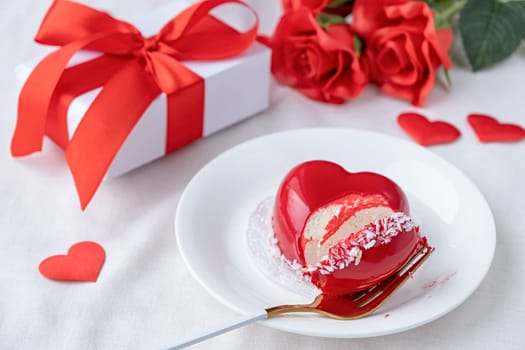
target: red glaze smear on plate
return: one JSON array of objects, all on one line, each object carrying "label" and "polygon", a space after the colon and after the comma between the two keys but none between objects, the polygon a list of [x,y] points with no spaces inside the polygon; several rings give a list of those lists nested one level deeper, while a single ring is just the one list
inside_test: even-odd
[{"label": "red glaze smear on plate", "polygon": [[[355,293],[373,286],[386,279],[404,266],[422,245],[428,247],[426,239],[420,235],[419,228],[409,216],[409,206],[405,195],[399,186],[385,176],[370,172],[350,173],[336,163],[319,160],[314,160],[297,165],[287,174],[280,185],[274,205],[272,225],[281,252],[291,262],[296,262],[302,266],[304,273],[309,275],[313,283],[327,296],[340,296]],[[337,302],[340,298],[334,298],[331,302]]]}]

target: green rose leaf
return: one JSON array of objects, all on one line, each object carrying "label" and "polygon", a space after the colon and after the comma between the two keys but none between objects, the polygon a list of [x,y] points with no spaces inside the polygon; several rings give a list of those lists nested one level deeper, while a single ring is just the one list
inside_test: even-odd
[{"label": "green rose leaf", "polygon": [[317,21],[321,27],[326,28],[333,24],[344,24],[345,20],[342,16],[329,14],[325,13],[320,13],[317,17]]},{"label": "green rose leaf", "polygon": [[469,0],[460,13],[459,27],[462,38],[465,51],[473,70],[478,71],[501,61],[512,54],[517,48],[520,43],[523,34],[525,23],[523,20],[523,1],[503,2],[496,0]]},{"label": "green rose leaf", "polygon": [[522,39],[525,40],[525,1],[517,1],[511,3],[511,6],[515,6],[522,18],[521,20],[522,24]]},{"label": "green rose leaf", "polygon": [[437,12],[434,16],[434,24],[436,29],[441,29],[450,27],[450,23],[448,19],[443,15],[441,13]]}]

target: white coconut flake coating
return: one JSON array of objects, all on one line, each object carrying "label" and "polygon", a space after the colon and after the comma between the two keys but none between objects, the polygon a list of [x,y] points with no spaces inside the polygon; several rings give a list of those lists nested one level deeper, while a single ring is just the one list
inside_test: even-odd
[{"label": "white coconut flake coating", "polygon": [[305,274],[304,267],[296,261],[291,262],[285,258],[277,244],[277,240],[272,227],[272,214],[274,198],[270,197],[261,202],[250,216],[247,231],[247,242],[249,250],[254,259],[255,264],[269,279],[287,289],[301,295],[312,299],[320,293],[319,289],[312,283],[309,276]]},{"label": "white coconut flake coating", "polygon": [[410,231],[418,227],[409,216],[401,212],[397,212],[393,214],[379,219],[367,225],[355,235],[353,235],[337,243],[329,249],[328,254],[320,260],[316,267],[320,273],[326,275],[332,273],[338,269],[344,269],[352,264],[359,265],[364,250],[367,250],[377,246],[389,243],[394,237],[401,233]]}]

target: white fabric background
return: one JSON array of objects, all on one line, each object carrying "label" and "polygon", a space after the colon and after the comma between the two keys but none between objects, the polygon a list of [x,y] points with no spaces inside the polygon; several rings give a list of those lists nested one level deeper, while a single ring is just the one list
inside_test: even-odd
[{"label": "white fabric background", "polygon": [[[0,8],[0,93],[1,115],[0,140],[0,349],[160,349],[180,336],[234,318],[236,314],[212,298],[192,277],[182,262],[173,233],[174,212],[183,187],[204,164],[225,150],[253,137],[282,130],[316,126],[337,126],[373,130],[407,139],[394,120],[402,111],[421,111],[430,118],[450,121],[463,131],[462,139],[452,144],[432,147],[432,151],[454,163],[482,190],[494,213],[498,233],[496,254],[488,275],[477,291],[458,308],[434,322],[404,333],[371,339],[345,340],[315,338],[285,333],[255,324],[197,345],[194,349],[404,349],[440,348],[447,349],[524,349],[525,305],[525,269],[523,216],[525,212],[525,144],[479,144],[466,122],[466,114],[476,111],[494,115],[505,121],[525,124],[525,47],[498,67],[474,74],[458,64],[451,72],[453,87],[449,93],[439,82],[433,90],[424,109],[415,109],[406,102],[382,95],[372,85],[356,100],[341,106],[325,105],[308,100],[290,89],[273,84],[270,108],[265,112],[124,176],[104,183],[86,211],[80,211],[72,180],[60,149],[46,140],[43,153],[19,159],[10,158],[9,147],[16,116],[15,65],[45,51],[31,41],[50,1],[17,0],[1,3]],[[81,240],[94,240],[106,247],[107,259],[97,283],[70,284],[50,281],[39,275],[37,266],[44,257],[65,252],[70,245]],[[85,0],[87,4],[110,11],[119,18],[130,19],[168,0]],[[250,0],[261,15],[263,32],[272,29],[279,12],[278,0]]]}]

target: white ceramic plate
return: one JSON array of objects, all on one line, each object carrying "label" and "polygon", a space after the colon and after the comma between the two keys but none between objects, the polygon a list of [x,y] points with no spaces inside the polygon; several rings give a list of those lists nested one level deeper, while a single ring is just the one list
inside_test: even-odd
[{"label": "white ceramic plate", "polygon": [[471,295],[481,282],[488,270],[494,254],[496,237],[494,221],[489,207],[479,190],[453,165],[420,146],[386,135],[349,129],[315,128],[278,133],[251,140],[228,150],[206,165],[189,183],[180,200],[175,219],[175,229],[180,250],[184,260],[196,279],[217,299],[241,313],[285,303],[298,303],[311,301],[275,283],[258,269],[247,247],[246,232],[249,216],[263,199],[274,195],[281,180],[292,167],[304,161],[318,159],[335,161],[350,171],[374,171],[390,177],[403,188],[409,199],[412,217],[420,224],[422,232],[437,250],[408,282],[372,316],[352,321],[339,321],[313,315],[291,315],[263,321],[264,325],[291,332],[316,336],[350,338],[378,336],[404,331],[432,321],[455,308]]}]

